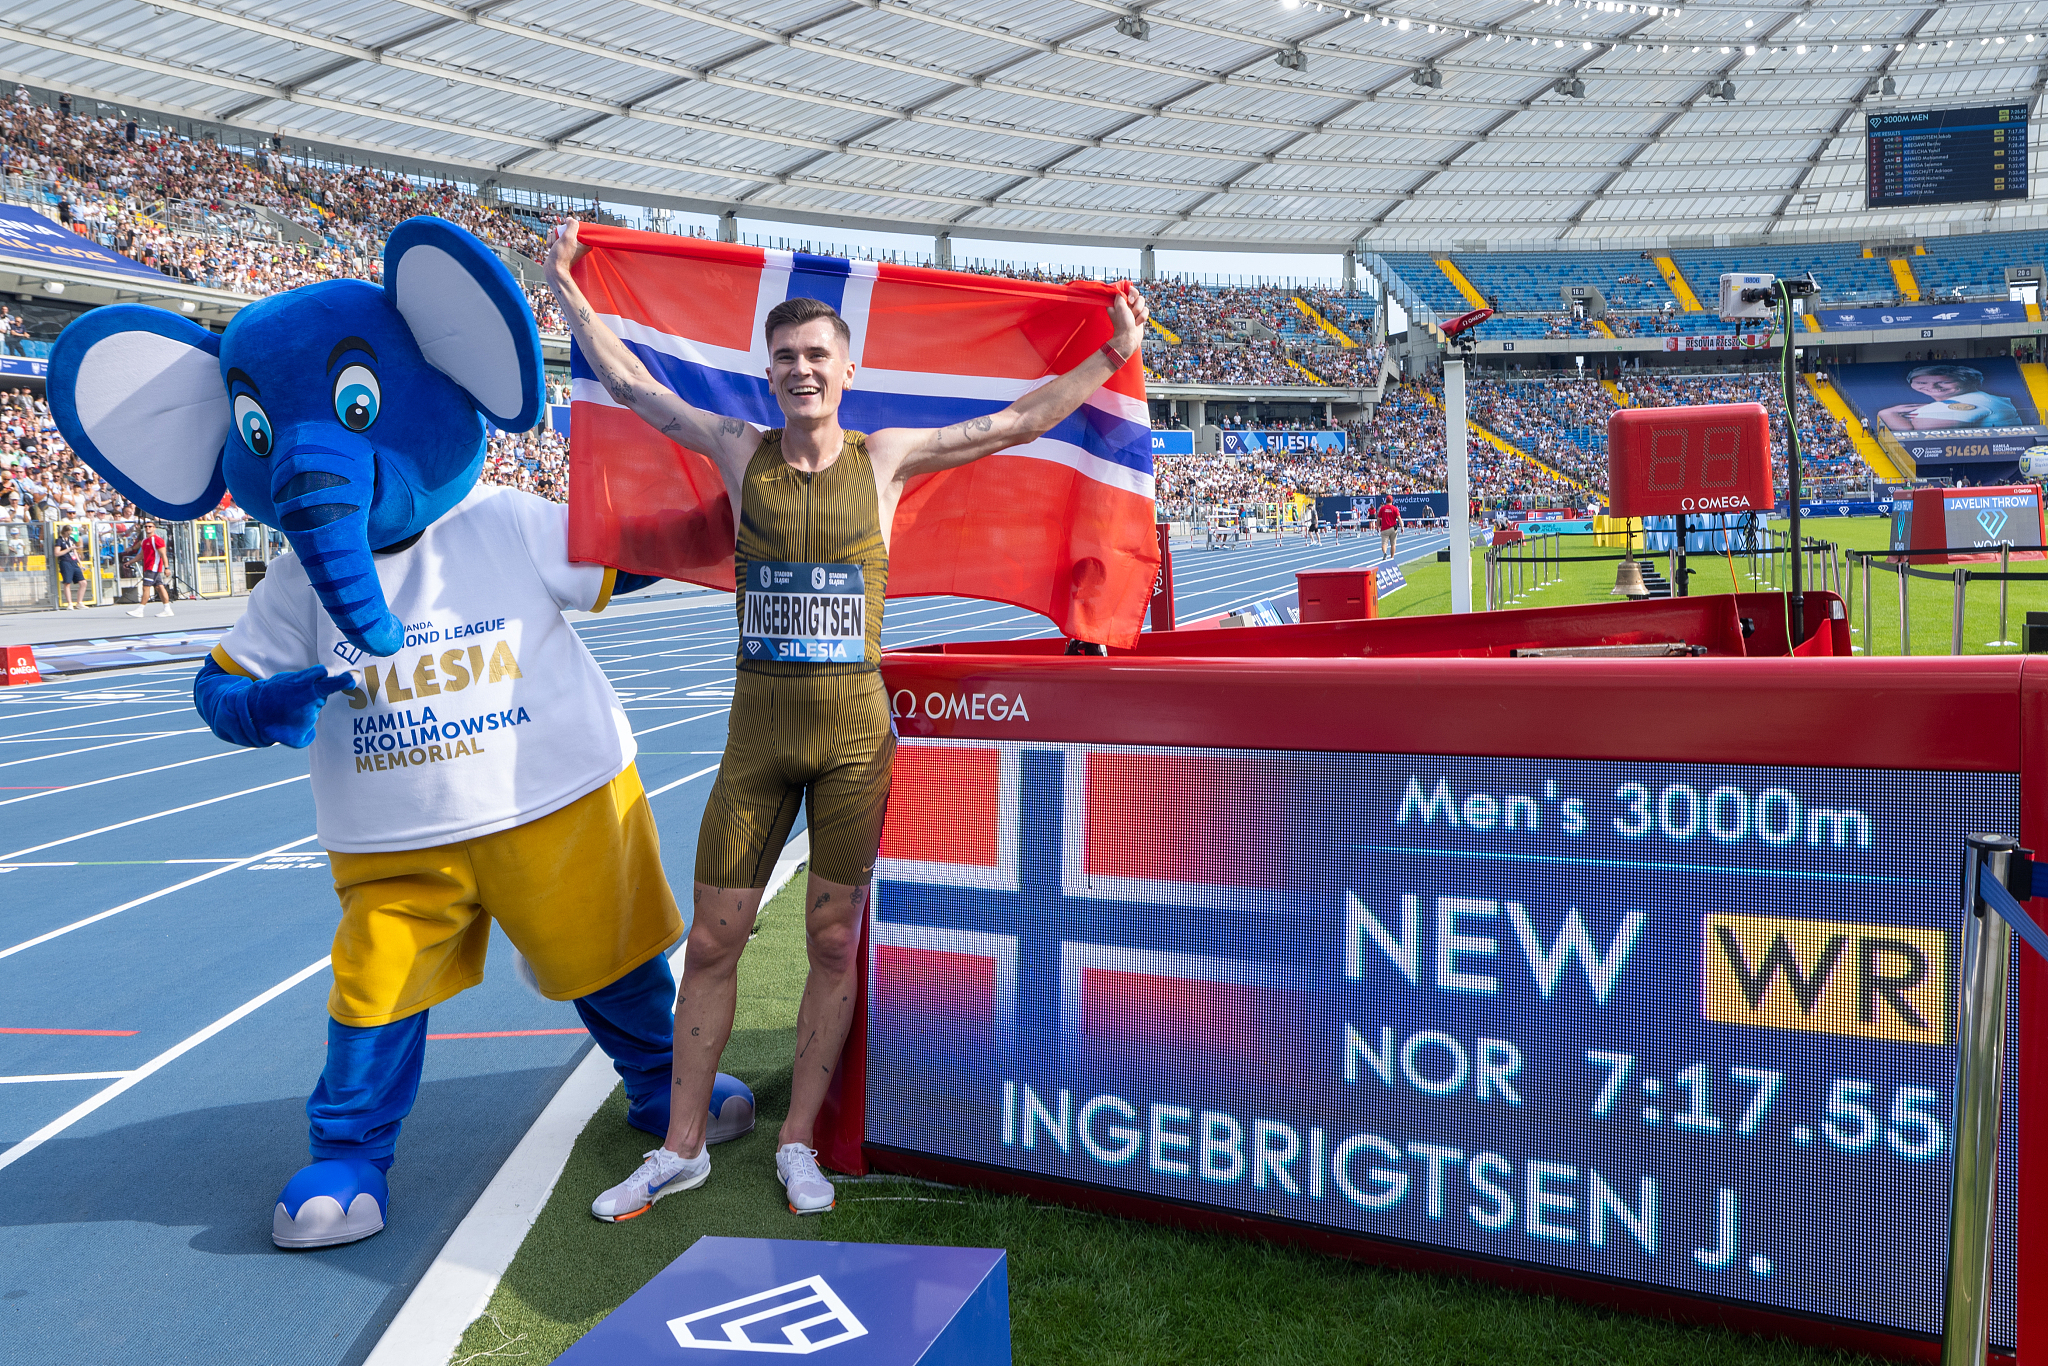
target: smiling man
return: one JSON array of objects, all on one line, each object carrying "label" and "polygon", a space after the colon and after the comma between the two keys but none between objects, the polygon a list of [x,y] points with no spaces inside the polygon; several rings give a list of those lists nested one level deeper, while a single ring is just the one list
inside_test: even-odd
[{"label": "smiling man", "polygon": [[907,481],[1034,441],[1072,413],[1139,350],[1150,311],[1128,284],[1109,304],[1112,340],[1082,363],[995,412],[946,428],[846,432],[839,423],[840,400],[856,378],[848,326],[829,304],[798,296],[775,306],[764,320],[767,378],[785,425],[771,430],[695,408],[664,386],[595,314],[569,272],[585,250],[571,221],[551,237],[546,270],[583,355],[611,397],[671,440],[709,458],[719,471],[735,514],[736,601],[741,636],[727,746],[699,831],[692,926],[677,1000],[671,1125],[666,1139],[627,1180],[597,1197],[592,1214],[608,1222],[636,1217],[663,1196],[702,1184],[710,1172],[704,1139],[717,1064],[733,1027],[738,964],[769,876],[804,801],[808,800],[811,859],[805,906],[809,972],[800,1005],[791,1103],[778,1139],[777,1170],[795,1214],[829,1211],[835,1198],[811,1145],[813,1129],[853,1017],[859,935],[889,790],[895,741],[878,667],[892,523]]}]

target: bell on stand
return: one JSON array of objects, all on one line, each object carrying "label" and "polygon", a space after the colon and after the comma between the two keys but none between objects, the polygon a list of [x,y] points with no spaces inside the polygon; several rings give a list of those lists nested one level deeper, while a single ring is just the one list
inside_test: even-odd
[{"label": "bell on stand", "polygon": [[1640,564],[1631,555],[1619,564],[1615,586],[1611,591],[1610,596],[1622,596],[1632,599],[1647,599],[1650,595],[1650,590],[1645,582]]}]

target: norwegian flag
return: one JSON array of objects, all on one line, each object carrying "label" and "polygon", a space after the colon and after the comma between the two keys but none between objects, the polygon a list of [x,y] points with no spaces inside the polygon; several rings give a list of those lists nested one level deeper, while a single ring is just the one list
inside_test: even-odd
[{"label": "norwegian flag", "polygon": [[[841,421],[849,430],[946,426],[996,411],[1087,358],[1109,339],[1110,286],[1085,280],[1056,286],[583,225],[578,238],[592,247],[574,273],[594,309],[662,382],[696,407],[770,428],[782,423],[766,378],[765,316],[785,298],[813,296],[836,307],[851,329],[851,357],[860,368],[841,406]],[[891,597],[950,594],[1005,602],[1046,615],[1071,637],[1129,646],[1140,629],[1158,565],[1148,416],[1142,367],[1136,357],[1044,438],[908,484],[894,517],[888,590]],[[733,510],[711,461],[667,441],[614,401],[572,348],[570,557],[730,589]]]},{"label": "norwegian flag", "polygon": [[[982,1069],[1020,1057],[1050,1064],[1245,1074],[1289,1065],[1306,986],[1295,967],[1215,951],[1219,944],[1256,944],[1263,936],[1237,931],[1219,911],[1258,917],[1280,903],[1286,859],[1247,834],[1228,801],[1188,808],[1189,790],[1222,792],[1224,780],[1262,790],[1257,756],[1243,756],[1233,774],[1218,773],[1214,755],[904,737],[899,746],[871,923],[869,1059],[876,1072],[935,1058]],[[1220,839],[1236,858],[1199,853]],[[1113,926],[1118,943],[1100,943]]]}]

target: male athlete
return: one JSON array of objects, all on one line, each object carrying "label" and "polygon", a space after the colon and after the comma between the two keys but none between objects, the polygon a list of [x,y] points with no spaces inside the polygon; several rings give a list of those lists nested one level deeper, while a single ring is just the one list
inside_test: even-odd
[{"label": "male athlete", "polygon": [[704,1139],[717,1064],[734,1025],[736,970],[765,886],[803,801],[808,799],[811,860],[805,906],[809,973],[800,1002],[792,1100],[778,1139],[777,1171],[793,1213],[821,1213],[836,1198],[810,1147],[814,1125],[852,1021],[859,937],[889,789],[895,742],[878,665],[893,516],[907,481],[1033,441],[1073,412],[1139,350],[1150,314],[1144,299],[1127,284],[1109,305],[1113,339],[1069,372],[1045,383],[999,412],[941,429],[893,428],[866,434],[841,429],[838,406],[855,377],[848,326],[830,306],[810,298],[788,299],[766,315],[767,376],[786,425],[770,431],[696,408],[659,383],[593,311],[569,272],[584,252],[573,220],[555,229],[545,268],[578,345],[609,394],[669,439],[710,458],[721,474],[734,511],[737,600],[741,637],[727,747],[703,816],[697,849],[693,918],[676,1005],[671,1123],[665,1140],[626,1181],[598,1196],[591,1209],[601,1221],[632,1219],[663,1196],[702,1185],[711,1169]]}]

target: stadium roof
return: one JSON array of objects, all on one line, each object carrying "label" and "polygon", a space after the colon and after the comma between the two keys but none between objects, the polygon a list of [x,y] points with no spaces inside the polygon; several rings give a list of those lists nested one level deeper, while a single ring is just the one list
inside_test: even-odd
[{"label": "stadium roof", "polygon": [[2048,225],[2025,201],[1871,213],[1863,205],[1865,111],[2026,101],[2037,110],[2048,69],[2048,0],[2003,4],[1868,0],[1690,0],[1680,7],[1609,0],[1390,0],[1372,7],[1299,0],[707,0],[490,0],[466,5],[437,0],[15,0],[0,18],[0,77],[239,127],[586,194],[762,218],[987,238],[1285,250],[1560,243],[1626,246],[1728,239],[1893,237]]}]

